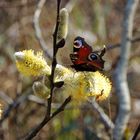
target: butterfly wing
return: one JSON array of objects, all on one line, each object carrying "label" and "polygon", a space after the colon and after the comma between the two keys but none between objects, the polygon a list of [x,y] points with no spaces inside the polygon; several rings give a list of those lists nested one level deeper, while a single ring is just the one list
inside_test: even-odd
[{"label": "butterfly wing", "polygon": [[105,47],[100,53],[101,54],[99,54],[95,52],[90,53],[88,57],[87,66],[91,68],[93,68],[93,70],[97,69],[98,70],[103,70],[104,69],[104,65],[105,61],[101,58],[104,56],[106,49],[105,51]]},{"label": "butterfly wing", "polygon": [[84,39],[84,38],[78,36],[78,38],[77,36],[74,40],[73,47],[73,54],[70,54],[70,58],[71,58],[73,64],[75,65],[79,65],[85,63],[85,61],[86,61],[88,56],[92,51],[92,47],[87,44]]},{"label": "butterfly wing", "polygon": [[104,66],[104,62],[105,62],[102,58],[105,53],[105,47],[102,51],[101,50],[99,55],[99,52],[92,52],[92,47],[87,44],[84,40],[83,38],[79,37],[77,37],[74,41],[73,53],[69,55],[71,56],[70,57],[72,62],[73,63],[72,68],[74,68],[78,71],[90,71],[103,70]]},{"label": "butterfly wing", "polygon": [[78,71],[92,71],[103,70],[104,68],[104,63],[105,61],[96,53],[92,52],[92,54],[91,52],[86,60],[78,60],[78,57],[76,62],[76,59],[74,65],[72,65],[72,68],[74,68]]}]

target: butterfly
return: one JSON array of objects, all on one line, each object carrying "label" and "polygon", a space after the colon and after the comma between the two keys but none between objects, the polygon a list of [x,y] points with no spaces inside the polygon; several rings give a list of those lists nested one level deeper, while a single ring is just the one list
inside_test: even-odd
[{"label": "butterfly", "polygon": [[93,51],[91,46],[86,43],[85,39],[79,36],[74,39],[73,48],[73,52],[74,53],[70,54],[70,58],[73,64],[71,67],[78,71],[92,71],[103,70],[104,68],[104,62],[105,62],[102,58],[104,55],[106,51],[106,50],[104,47],[103,50],[99,51]]}]

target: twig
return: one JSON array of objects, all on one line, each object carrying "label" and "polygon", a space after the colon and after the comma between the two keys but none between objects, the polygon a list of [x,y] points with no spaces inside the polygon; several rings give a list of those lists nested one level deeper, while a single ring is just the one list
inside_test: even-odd
[{"label": "twig", "polygon": [[50,98],[48,99],[48,103],[47,114],[45,115],[50,116],[51,112],[51,106],[53,93],[54,85],[54,74],[57,63],[56,58],[57,49],[59,48],[56,47],[57,41],[57,35],[59,23],[60,22],[59,19],[60,6],[61,0],[57,0],[57,12],[56,23],[55,30],[53,36],[53,57],[52,66],[50,79],[51,85],[51,89]]},{"label": "twig", "polygon": [[16,98],[13,102],[13,103],[8,105],[8,106],[4,111],[4,112],[0,121],[0,123],[1,125],[3,121],[7,118],[8,118],[12,110],[16,108],[18,106],[20,106],[18,105],[25,101],[28,97],[28,95],[32,93],[31,91],[33,91],[31,89],[27,89],[27,91],[25,91],[25,93],[21,95],[21,96]]},{"label": "twig", "polygon": [[[109,51],[116,48],[120,48],[121,46],[121,44],[119,43],[117,43],[113,45],[106,45],[106,50]],[[140,37],[134,37],[133,39],[129,39],[129,40],[132,44],[140,41]],[[102,48],[95,51],[96,52],[101,52],[102,50]],[[134,57],[135,55],[135,54],[133,55]],[[136,54],[136,55],[137,55],[138,54]]]},{"label": "twig", "polygon": [[66,99],[60,107],[49,117],[47,117],[45,116],[44,120],[31,131],[24,139],[26,140],[30,140],[37,135],[37,134],[50,120],[58,114],[63,111],[66,105],[71,101],[71,97],[70,96],[67,98]]},{"label": "twig", "polygon": [[114,124],[113,123],[108,116],[104,113],[103,109],[99,106],[97,102],[92,100],[93,101],[88,100],[88,101],[97,112],[99,115],[101,120],[105,125],[107,128],[112,129],[114,128]]},{"label": "twig", "polygon": [[48,104],[46,114],[42,122],[34,128],[31,132],[26,135],[28,136],[25,136],[25,140],[29,140],[36,136],[37,134],[44,126],[45,125],[55,116],[64,110],[65,106],[71,101],[71,97],[69,96],[55,112],[51,114],[52,101],[54,86],[55,88],[54,81],[54,74],[57,63],[56,56],[58,49],[57,39],[57,35],[58,31],[59,23],[60,22],[59,19],[60,6],[61,0],[57,0],[57,12],[56,23],[55,30],[53,36],[53,56],[52,65],[50,79],[51,89],[50,94],[50,98],[48,100]]},{"label": "twig", "polygon": [[6,102],[6,103],[11,104],[14,102],[12,98],[10,98],[7,94],[2,91],[0,91],[0,98]]},{"label": "twig", "polygon": [[45,41],[44,41],[40,27],[39,22],[40,15],[43,7],[46,1],[47,0],[40,0],[38,3],[37,8],[34,14],[33,23],[35,31],[35,34],[38,41],[42,49],[45,53],[45,54],[48,58],[52,59],[51,55],[49,54],[47,50],[48,48]]},{"label": "twig", "polygon": [[113,136],[114,140],[121,140],[123,136],[124,131],[128,122],[130,114],[130,107],[131,109],[130,101],[130,97],[127,80],[127,68],[130,51],[132,34],[133,28],[133,22],[136,9],[136,8],[138,5],[138,0],[128,0],[127,3],[125,10],[124,16],[123,27],[121,45],[121,51],[120,58],[118,62],[117,66],[114,73],[114,76],[116,91],[118,99],[118,112],[115,123],[115,127],[113,132]]},{"label": "twig", "polygon": [[[106,49],[109,50],[120,47],[122,45],[119,43],[112,45],[107,45]],[[130,40],[132,42],[130,43],[135,43],[140,41],[140,37],[135,37]]]},{"label": "twig", "polygon": [[132,140],[136,140],[137,137],[140,132],[140,122],[135,132],[133,138],[132,136]]}]

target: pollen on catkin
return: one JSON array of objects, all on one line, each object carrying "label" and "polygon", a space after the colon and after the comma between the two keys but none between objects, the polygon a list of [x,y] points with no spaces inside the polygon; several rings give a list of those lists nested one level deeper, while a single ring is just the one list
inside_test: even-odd
[{"label": "pollen on catkin", "polygon": [[[85,100],[89,97],[93,97],[98,100],[103,100],[107,98],[110,94],[111,90],[111,83],[109,79],[105,76],[99,72],[98,71],[96,72],[76,72],[72,69],[69,69],[64,67],[60,65],[57,65],[56,70],[57,73],[56,74],[55,81],[64,81],[64,86],[63,84],[62,88],[58,89],[58,92],[60,92],[64,94],[64,96],[72,96],[72,98],[73,100],[81,102],[81,101]],[[57,90],[56,91],[57,93]]]},{"label": "pollen on catkin", "polygon": [[97,71],[93,73],[90,72],[89,75],[90,76],[89,81],[90,86],[88,96],[95,96],[97,100],[103,100],[107,98],[110,94],[112,86],[110,80],[104,75],[98,71]]},{"label": "pollen on catkin", "polygon": [[15,53],[16,65],[19,71],[23,74],[27,76],[35,76],[46,75],[50,75],[51,71],[50,67],[47,64],[47,63],[43,57],[43,56],[42,52],[38,52],[35,54],[33,50],[23,50],[25,51],[17,52]]},{"label": "pollen on catkin", "polygon": [[[62,94],[63,94],[64,98],[70,96],[71,96],[73,101],[80,102],[84,101],[85,100],[89,97],[93,97],[97,100],[103,100],[107,98],[110,94],[112,86],[110,80],[105,76],[99,72],[98,71],[94,72],[86,72],[88,71],[81,72],[77,72],[71,68],[67,68],[61,65],[57,64],[56,66],[54,78],[54,83],[57,82],[64,81],[64,85],[60,88],[55,88],[57,89],[53,92],[58,92]],[[45,75],[46,78],[45,78],[43,82],[44,86],[39,84],[34,85],[34,90],[36,87],[36,91],[44,98],[47,98],[50,90],[50,84],[49,77],[51,73],[51,67],[47,65],[47,63],[43,57],[41,52],[37,52],[36,55],[33,50],[23,50],[25,51],[17,52],[15,53],[16,63],[18,70],[25,75],[30,76],[36,76]],[[40,94],[40,90],[42,93]]]}]

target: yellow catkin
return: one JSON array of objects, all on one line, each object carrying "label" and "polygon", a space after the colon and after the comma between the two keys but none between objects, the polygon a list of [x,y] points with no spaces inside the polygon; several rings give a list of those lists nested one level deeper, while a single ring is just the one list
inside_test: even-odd
[{"label": "yellow catkin", "polygon": [[[55,90],[55,92],[60,92],[62,93],[64,97],[72,96],[72,99],[80,102],[87,99],[89,97],[93,97],[98,100],[103,100],[107,98],[110,94],[112,86],[110,80],[105,76],[99,72],[98,71],[94,72],[76,72],[75,70],[68,68],[65,67],[61,65],[57,64],[55,71],[54,82],[64,81],[64,85],[60,88]],[[35,54],[33,50],[26,50],[24,51],[15,53],[16,63],[18,70],[25,75],[32,76],[36,76],[45,75],[47,79],[48,79],[51,72],[51,69],[47,64],[44,58],[43,57],[41,52],[39,52]],[[43,86],[43,96],[41,97],[47,97],[49,93],[50,89],[50,84],[48,80],[44,80],[45,88]],[[44,93],[46,92],[46,90],[48,94]],[[47,84],[48,82],[48,86]]]},{"label": "yellow catkin", "polygon": [[110,80],[105,76],[99,72],[76,72],[72,70],[58,65],[56,68],[56,74],[57,76],[55,78],[56,81],[64,81],[64,85],[61,89],[61,93],[62,91],[66,96],[71,95],[74,100],[80,101],[85,100],[89,97],[94,97],[98,100],[103,100],[107,98],[110,94],[112,85],[111,84]]},{"label": "yellow catkin", "polygon": [[89,77],[90,89],[89,96],[95,95],[97,100],[102,100],[106,99],[109,95],[111,91],[112,86],[110,80],[105,76],[99,72],[97,71],[98,72],[90,73],[90,75],[92,75],[90,79]]},{"label": "yellow catkin", "polygon": [[15,55],[16,61],[16,65],[19,71],[23,74],[27,76],[39,76],[45,74],[50,75],[51,69],[50,71],[50,67],[47,64],[45,60],[42,55],[42,52],[38,52],[35,54],[33,50],[25,50],[21,52],[16,52]]}]

